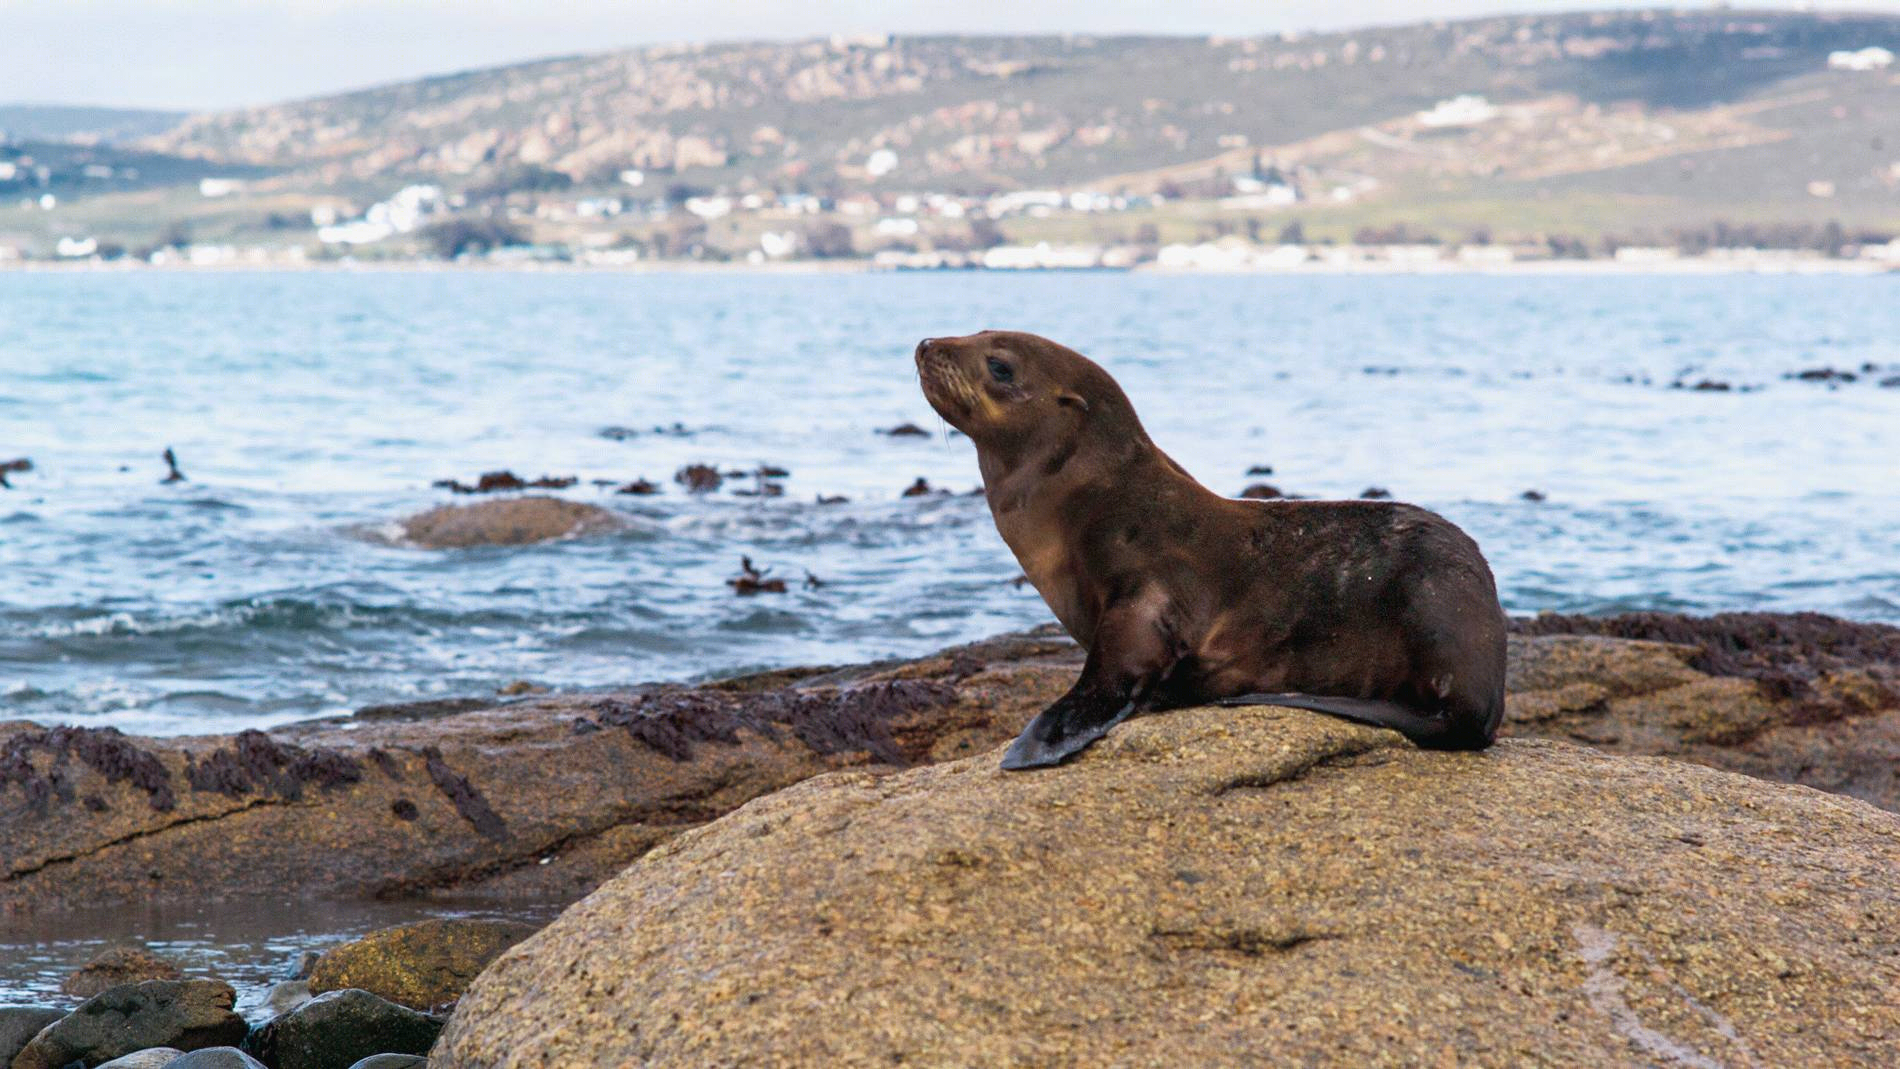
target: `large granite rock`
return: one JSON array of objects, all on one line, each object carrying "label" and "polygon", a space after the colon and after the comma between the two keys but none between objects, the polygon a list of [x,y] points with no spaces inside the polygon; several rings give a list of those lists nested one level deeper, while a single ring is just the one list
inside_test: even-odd
[{"label": "large granite rock", "polygon": [[664,844],[490,967],[464,997],[432,1056],[431,1066],[978,1065],[1892,1066],[1900,1047],[1900,820],[1867,804],[1669,760],[1613,756],[1559,741],[1508,739],[1484,754],[1417,751],[1395,735],[1288,709],[1191,709],[1130,721],[1068,767],[1030,774],[1000,773],[997,752],[889,776],[842,772],[782,791]]},{"label": "large granite rock", "polygon": [[535,926],[517,922],[475,919],[432,919],[375,931],[357,940],[331,949],[317,962],[308,984],[314,994],[350,988],[364,989],[386,1000],[416,1009],[427,1010],[453,1003],[482,969],[499,954],[536,931]]},{"label": "large granite rock", "polygon": [[[888,770],[969,755],[1001,744],[1073,682],[1082,657],[1072,642],[1048,630],[956,648],[925,659],[840,670],[786,670],[707,686],[540,698],[500,705],[478,700],[365,709],[352,718],[225,737],[138,739],[100,730],[0,725],[0,928],[31,932],[31,914],[45,908],[242,895],[406,896],[577,899],[658,843],[757,797],[820,773],[845,768]],[[1512,637],[1507,735],[1572,739],[1615,752],[1669,755],[1863,798],[1900,811],[1900,630],[1821,617],[1747,614],[1728,617],[1537,618]]]},{"label": "large granite rock", "polygon": [[251,1038],[249,1046],[257,1058],[273,1069],[348,1069],[363,1058],[382,1053],[425,1054],[444,1026],[442,1019],[411,1010],[357,989],[328,992],[262,1026]]},{"label": "large granite rock", "polygon": [[75,1062],[91,1067],[144,1049],[169,1047],[182,1051],[240,1043],[249,1027],[232,1009],[236,995],[228,984],[207,980],[155,980],[113,988],[84,1002],[71,1013],[45,1028],[12,1060],[11,1069],[61,1069]]},{"label": "large granite rock", "polygon": [[423,548],[442,549],[497,545],[521,545],[606,532],[622,524],[617,514],[594,505],[541,496],[531,496],[488,501],[467,505],[442,505],[402,520],[400,541]]}]

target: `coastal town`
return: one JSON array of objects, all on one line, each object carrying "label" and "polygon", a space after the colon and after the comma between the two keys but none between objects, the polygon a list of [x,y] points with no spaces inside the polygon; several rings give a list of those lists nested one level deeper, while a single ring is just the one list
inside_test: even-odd
[{"label": "coastal town", "polygon": [[[1895,65],[1896,20],[1716,12],[1499,18],[1321,35],[1287,33],[1255,38],[911,38],[871,35],[792,42],[644,48],[488,69],[279,105],[207,114],[145,117],[143,132],[8,133],[0,115],[0,266],[204,267],[405,264],[619,268],[714,266],[905,270],[1482,271],[1600,266],[1648,270],[1891,270],[1900,265],[1900,71]],[[1685,56],[1719,55],[1732,82],[1718,93],[1684,74]]]}]

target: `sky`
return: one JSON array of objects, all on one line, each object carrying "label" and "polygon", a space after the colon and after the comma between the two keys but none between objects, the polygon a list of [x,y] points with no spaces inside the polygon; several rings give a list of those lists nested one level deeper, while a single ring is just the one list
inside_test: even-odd
[{"label": "sky", "polygon": [[[512,0],[0,0],[0,103],[56,103],[203,110],[263,104],[546,56],[663,42],[795,38],[865,32],[1253,34],[1291,30],[1328,30],[1375,24],[1515,12],[1637,7],[1642,0],[1337,0],[1164,0],[1139,4],[1125,0],[842,0]],[[1742,6],[1816,7],[1900,12],[1900,0]],[[1715,6],[1693,0],[1679,7]]]}]

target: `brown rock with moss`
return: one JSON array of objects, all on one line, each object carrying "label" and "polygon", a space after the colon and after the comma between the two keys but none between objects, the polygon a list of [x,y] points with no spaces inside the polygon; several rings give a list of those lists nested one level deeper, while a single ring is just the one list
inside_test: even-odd
[{"label": "brown rock with moss", "polygon": [[516,922],[474,919],[433,919],[379,930],[326,952],[316,965],[309,980],[312,994],[352,988],[363,989],[391,1002],[426,1011],[454,1003],[489,961],[537,930],[535,926]]},{"label": "brown rock with moss", "polygon": [[542,496],[532,496],[482,502],[463,506],[442,505],[401,521],[402,541],[425,548],[440,549],[496,545],[521,545],[600,533],[614,529],[623,522],[615,513],[597,506]]},{"label": "brown rock with moss", "polygon": [[113,987],[150,980],[178,980],[182,975],[175,964],[142,948],[114,947],[100,953],[67,977],[60,987],[65,994],[80,998],[89,998]]},{"label": "brown rock with moss", "polygon": [[1000,751],[887,777],[843,772],[783,791],[665,844],[492,965],[464,997],[431,1058],[437,1069],[510,1065],[1291,1065],[1890,1065],[1900,1046],[1900,821],[1866,804],[1672,761],[1612,756],[1558,741],[1509,739],[1481,754],[1417,751],[1395,735],[1292,710],[1186,710],[1130,721],[1069,766],[1022,776],[998,771]]}]

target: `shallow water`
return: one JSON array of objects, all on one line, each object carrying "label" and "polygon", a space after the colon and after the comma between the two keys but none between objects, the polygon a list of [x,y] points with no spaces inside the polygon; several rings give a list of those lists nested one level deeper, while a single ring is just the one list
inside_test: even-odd
[{"label": "shallow water", "polygon": [[545,923],[558,913],[560,903],[516,902],[504,909],[436,903],[285,901],[260,900],[224,903],[130,907],[40,915],[25,921],[0,922],[0,1005],[43,1005],[69,1009],[80,1001],[60,992],[65,977],[105,950],[119,946],[142,947],[174,963],[187,978],[218,978],[239,991],[236,1010],[254,1023],[271,1015],[267,1002],[270,985],[292,977],[306,952],[320,952],[376,929],[432,917],[476,917]]},{"label": "shallow water", "polygon": [[[1155,440],[1212,487],[1231,493],[1256,480],[1312,496],[1353,496],[1373,484],[1443,512],[1479,538],[1511,611],[1810,609],[1900,623],[1900,392],[1875,380],[1900,374],[1900,277],[1744,276],[1174,277],[1139,275],[821,275],[406,272],[0,274],[0,459],[29,455],[37,466],[0,493],[0,716],[178,734],[266,725],[388,701],[487,692],[518,678],[563,688],[702,677],[761,667],[910,655],[1049,619],[988,520],[970,444],[947,435],[918,392],[908,353],[918,337],[1000,326],[1043,332],[1101,359],[1129,390]],[[622,510],[630,525],[612,536],[525,548],[433,553],[378,544],[354,534],[451,498],[429,483],[499,469],[582,478],[565,496]],[[670,475],[700,460],[724,468],[789,467],[782,499],[687,495]],[[792,582],[787,594],[736,598],[726,586],[743,553]],[[1783,379],[1803,367],[1883,368],[1840,387]],[[619,497],[587,480],[645,477],[666,486],[660,497]],[[933,430],[930,438],[886,439],[875,429],[909,421]],[[1668,388],[1710,378],[1759,389],[1721,393]],[[899,499],[917,476],[960,496]],[[190,481],[160,485],[169,444]],[[611,425],[645,430],[623,441],[600,436]]]}]

